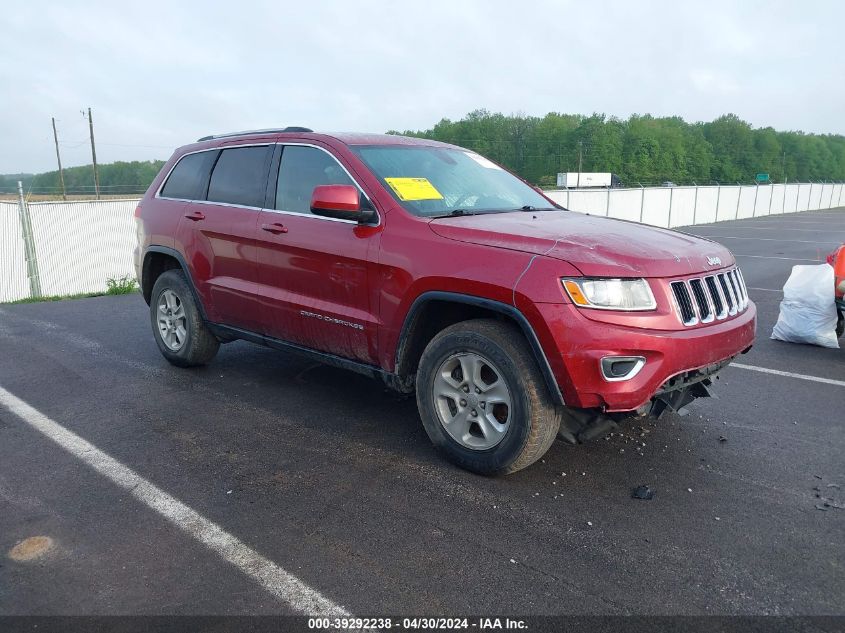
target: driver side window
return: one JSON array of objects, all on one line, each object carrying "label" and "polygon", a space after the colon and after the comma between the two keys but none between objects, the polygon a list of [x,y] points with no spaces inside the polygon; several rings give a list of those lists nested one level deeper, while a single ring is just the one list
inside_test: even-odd
[{"label": "driver side window", "polygon": [[277,184],[275,206],[277,210],[306,214],[310,214],[310,203],[313,190],[316,186],[333,184],[356,185],[337,161],[328,152],[312,147],[290,145],[283,147]]}]

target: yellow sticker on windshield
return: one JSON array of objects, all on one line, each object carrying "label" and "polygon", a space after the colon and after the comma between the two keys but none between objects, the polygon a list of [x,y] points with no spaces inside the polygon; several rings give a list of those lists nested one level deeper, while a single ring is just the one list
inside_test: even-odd
[{"label": "yellow sticker on windshield", "polygon": [[427,178],[392,177],[384,179],[402,201],[438,200],[443,198],[442,194],[431,184]]}]

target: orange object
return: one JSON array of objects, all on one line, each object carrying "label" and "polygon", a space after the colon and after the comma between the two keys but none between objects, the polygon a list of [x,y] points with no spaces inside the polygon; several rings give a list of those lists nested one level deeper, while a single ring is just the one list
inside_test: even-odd
[{"label": "orange object", "polygon": [[833,262],[835,282],[835,294],[838,299],[845,297],[845,245],[842,245],[833,255]]}]

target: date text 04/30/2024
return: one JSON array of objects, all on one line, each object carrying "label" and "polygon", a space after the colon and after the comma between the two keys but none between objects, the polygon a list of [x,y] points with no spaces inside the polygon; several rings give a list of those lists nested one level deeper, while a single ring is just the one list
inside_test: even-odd
[{"label": "date text 04/30/2024", "polygon": [[485,617],[475,619],[465,618],[438,618],[412,617],[403,619],[350,617],[351,618],[309,618],[307,628],[317,630],[382,630],[394,628],[404,630],[522,630],[527,628],[526,622],[520,619]]}]

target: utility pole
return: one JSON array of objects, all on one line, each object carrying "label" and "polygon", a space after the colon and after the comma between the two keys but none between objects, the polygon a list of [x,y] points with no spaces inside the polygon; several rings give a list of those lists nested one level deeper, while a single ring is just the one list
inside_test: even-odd
[{"label": "utility pole", "polygon": [[100,191],[98,173],[96,155],[91,109],[89,106],[87,116],[88,116],[91,146],[93,167],[95,188],[96,199],[100,200]]},{"label": "utility pole", "polygon": [[783,154],[782,163],[782,176],[784,184],[786,183],[785,161],[786,156],[786,152],[784,150]]},{"label": "utility pole", "polygon": [[580,177],[582,169],[582,158],[583,158],[582,154],[583,140],[578,141],[579,154],[578,173],[576,183],[576,188],[580,188]]},{"label": "utility pole", "polygon": [[54,134],[54,139],[59,173],[62,192],[62,199],[66,201],[66,194],[65,183],[63,175],[63,170],[60,155],[56,128],[55,119],[53,116],[52,121],[52,126]]}]

